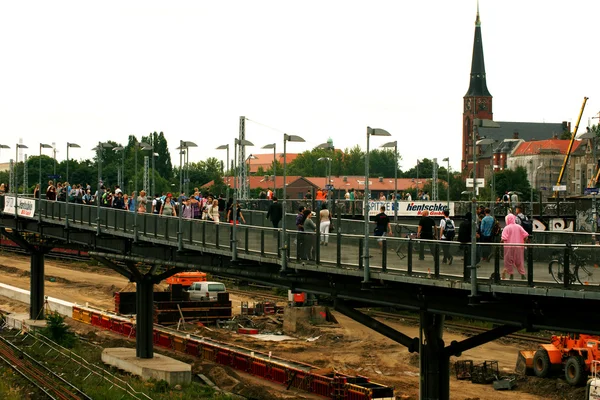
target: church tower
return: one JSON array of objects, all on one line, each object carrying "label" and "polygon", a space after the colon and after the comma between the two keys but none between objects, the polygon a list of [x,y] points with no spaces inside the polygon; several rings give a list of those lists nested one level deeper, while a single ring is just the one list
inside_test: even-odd
[{"label": "church tower", "polygon": [[[471,70],[470,77],[470,84],[467,92],[464,97],[463,110],[463,134],[462,141],[463,145],[461,166],[464,173],[472,171],[471,167],[473,155],[473,145],[472,141],[473,129],[473,118],[493,120],[492,103],[492,96],[488,90],[486,83],[486,77],[484,59],[479,11],[479,5],[477,5],[477,11],[476,18]],[[478,178],[483,175],[481,169],[477,174]]]}]

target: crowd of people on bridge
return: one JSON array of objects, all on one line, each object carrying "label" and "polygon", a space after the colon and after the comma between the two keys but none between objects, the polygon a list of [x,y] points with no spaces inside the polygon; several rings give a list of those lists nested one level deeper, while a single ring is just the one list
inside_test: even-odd
[{"label": "crowd of people on bridge", "polygon": [[[125,193],[118,184],[111,188],[103,185],[93,193],[90,184],[77,184],[71,185],[67,182],[56,182],[50,180],[45,189],[45,199],[50,201],[65,202],[104,207],[132,212],[136,212],[140,214],[149,213],[157,215],[177,217],[180,211],[182,218],[206,220],[215,223],[229,222],[246,223],[239,201],[234,204],[233,197],[226,201],[223,195],[216,196],[208,192],[202,193],[197,187],[189,197],[183,192],[176,198],[169,192],[157,193],[153,197],[148,195],[145,190],[134,191],[130,194]],[[44,197],[38,184],[34,191],[34,198]]]},{"label": "crowd of people on bridge", "polygon": [[[522,205],[516,204],[512,213],[507,214],[505,218],[505,227],[502,229],[497,219],[492,215],[490,208],[482,207],[477,207],[477,224],[475,230],[475,239],[477,243],[490,243],[504,242],[503,251],[504,268],[501,275],[502,279],[514,279],[515,268],[520,275],[522,280],[526,280],[526,274],[524,252],[524,244],[530,240],[533,230],[532,221],[524,215]],[[458,236],[456,226],[447,209],[443,211],[443,216],[438,225],[430,215],[428,210],[424,210],[420,219],[417,231],[417,238],[427,240],[420,243],[419,250],[419,259],[424,261],[425,251],[425,246],[429,247],[430,253],[434,254],[434,240],[442,241],[441,247],[443,254],[442,263],[452,265],[453,257],[451,245],[456,236],[460,247],[464,255],[464,259],[467,265],[471,265],[472,223],[472,212],[467,212],[458,229]],[[483,261],[487,262],[491,260],[493,247],[490,245],[476,246],[476,265]]]}]

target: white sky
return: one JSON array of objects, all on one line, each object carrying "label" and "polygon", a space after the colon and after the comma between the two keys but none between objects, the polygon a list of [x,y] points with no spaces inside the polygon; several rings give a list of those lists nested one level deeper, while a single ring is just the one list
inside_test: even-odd
[{"label": "white sky", "polygon": [[[126,143],[127,134],[145,135],[152,131],[165,131],[173,156],[179,139],[194,141],[201,146],[190,151],[190,160],[197,161],[213,155],[225,159],[226,153],[213,148],[237,138],[240,115],[306,139],[307,143],[290,143],[287,152],[301,152],[332,138],[337,149],[366,144],[366,125],[386,129],[399,141],[403,170],[413,166],[417,158],[450,157],[452,168],[459,169],[461,152],[462,98],[468,89],[476,7],[476,0],[382,1],[240,1],[115,1],[95,2],[73,1],[3,1],[0,6],[0,143],[12,146],[0,154],[0,163],[14,157],[14,145],[20,137],[35,155],[40,142],[57,142],[58,159],[66,158],[66,141],[78,143],[83,148],[70,151],[71,158],[92,158],[91,148],[101,139]],[[551,1],[545,0],[481,0],[480,7],[488,87],[494,98],[494,118],[501,121],[558,122],[566,120],[575,124],[584,96],[590,96],[579,132],[600,109],[598,26],[600,2],[596,0]],[[269,152],[258,148],[274,141],[282,152],[282,134],[248,121],[246,138],[257,145],[246,152]],[[384,143],[388,138],[372,138],[372,148]]]}]

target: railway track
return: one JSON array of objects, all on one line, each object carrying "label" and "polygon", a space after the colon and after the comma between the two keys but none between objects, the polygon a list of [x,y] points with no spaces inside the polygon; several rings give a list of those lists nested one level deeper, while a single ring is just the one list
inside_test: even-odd
[{"label": "railway track", "polygon": [[248,297],[256,298],[262,300],[267,300],[277,302],[287,302],[287,298],[285,297],[267,293],[263,293],[259,291],[247,290],[234,289],[228,288],[227,291],[233,294],[241,296]]},{"label": "railway track", "polygon": [[92,400],[91,398],[64,379],[53,372],[36,360],[15,346],[4,338],[0,336],[0,360],[4,361],[9,366],[29,382],[36,387],[49,398],[55,400]]}]

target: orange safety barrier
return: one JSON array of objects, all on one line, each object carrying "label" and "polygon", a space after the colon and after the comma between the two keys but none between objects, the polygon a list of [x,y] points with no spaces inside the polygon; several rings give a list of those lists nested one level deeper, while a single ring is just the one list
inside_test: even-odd
[{"label": "orange safety barrier", "polygon": [[290,379],[292,380],[291,386],[298,389],[305,391],[310,391],[310,384],[311,374],[307,374],[306,372],[292,369],[289,370],[290,375]]},{"label": "orange safety barrier", "polygon": [[167,348],[172,348],[172,335],[155,331],[154,330],[155,336],[155,344],[162,347]]},{"label": "orange safety barrier", "polygon": [[173,349],[176,351],[184,353],[186,352],[186,341],[188,340],[182,337],[174,336],[172,337],[173,345]]},{"label": "orange safety barrier", "polygon": [[110,330],[116,333],[122,334],[123,328],[123,322],[115,319],[114,318],[111,322],[111,326]]},{"label": "orange safety barrier", "polygon": [[91,319],[91,323],[92,325],[102,327],[102,325],[101,318],[102,318],[101,314],[95,313],[90,313]]},{"label": "orange safety barrier", "polygon": [[208,361],[218,362],[217,361],[216,349],[209,345],[205,344],[204,343],[202,347],[203,353],[203,358]]},{"label": "orange safety barrier", "polygon": [[251,360],[251,364],[250,373],[256,376],[263,377],[261,378],[266,378],[267,372],[267,365],[261,362],[255,360]]},{"label": "orange safety barrier", "polygon": [[123,335],[131,338],[135,338],[136,336],[135,325],[134,325],[131,323],[123,323],[122,333]]},{"label": "orange safety barrier", "polygon": [[80,308],[73,306],[72,309],[72,318],[75,320],[82,321],[82,317],[81,315],[82,311]]},{"label": "orange safety barrier", "polygon": [[91,314],[90,312],[86,310],[82,310],[81,314],[82,320],[85,323],[91,324]]},{"label": "orange safety barrier", "polygon": [[272,366],[271,369],[270,377],[272,381],[281,383],[282,384],[287,382],[287,377],[286,370],[281,368]]},{"label": "orange safety barrier", "polygon": [[368,400],[371,398],[370,393],[367,389],[361,388],[357,386],[351,385],[348,385],[353,387],[351,388],[347,388],[345,399],[350,400]]},{"label": "orange safety barrier", "polygon": [[233,367],[238,370],[246,372],[250,369],[250,362],[247,357],[242,355],[238,356],[237,357],[234,353],[233,358]]},{"label": "orange safety barrier", "polygon": [[185,343],[185,353],[196,357],[202,358],[201,355],[201,347],[199,343],[195,341],[189,340]]},{"label": "orange safety barrier", "polygon": [[111,318],[103,315],[100,319],[101,326],[106,329],[109,330],[111,329]]},{"label": "orange safety barrier", "polygon": [[333,379],[329,378],[319,375],[312,375],[313,377],[311,384],[311,392],[325,397],[330,397],[332,391],[332,387],[331,387]]},{"label": "orange safety barrier", "polygon": [[219,350],[217,354],[216,359],[217,363],[224,365],[231,365],[231,356],[229,352],[230,351],[223,350]]}]

